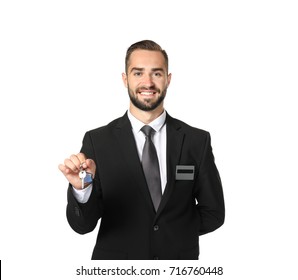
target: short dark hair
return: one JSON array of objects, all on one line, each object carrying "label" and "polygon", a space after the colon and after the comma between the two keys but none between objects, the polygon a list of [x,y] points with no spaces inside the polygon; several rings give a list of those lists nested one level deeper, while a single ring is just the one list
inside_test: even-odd
[{"label": "short dark hair", "polygon": [[141,50],[160,51],[163,55],[165,60],[166,68],[167,72],[168,70],[168,56],[165,50],[162,49],[158,44],[153,41],[149,40],[142,40],[144,41],[140,41],[133,44],[129,47],[126,53],[125,62],[125,70],[127,74],[129,61],[131,55],[133,51],[137,50]]}]

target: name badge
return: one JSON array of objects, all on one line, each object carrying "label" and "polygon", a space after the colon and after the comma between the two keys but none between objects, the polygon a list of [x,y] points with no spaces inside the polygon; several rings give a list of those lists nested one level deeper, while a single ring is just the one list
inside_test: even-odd
[{"label": "name badge", "polygon": [[195,166],[189,165],[177,165],[176,168],[176,180],[194,180],[194,176]]}]

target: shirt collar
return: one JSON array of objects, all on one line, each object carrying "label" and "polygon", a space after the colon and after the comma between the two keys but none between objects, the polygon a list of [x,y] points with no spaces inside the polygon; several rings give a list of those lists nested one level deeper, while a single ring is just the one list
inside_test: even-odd
[{"label": "shirt collar", "polygon": [[[164,110],[162,114],[157,118],[147,125],[151,126],[157,133],[162,128],[165,123],[166,117],[166,111]],[[131,123],[132,127],[134,131],[139,132],[141,129],[145,124],[136,118],[131,114],[130,110],[128,110],[128,117]]]}]

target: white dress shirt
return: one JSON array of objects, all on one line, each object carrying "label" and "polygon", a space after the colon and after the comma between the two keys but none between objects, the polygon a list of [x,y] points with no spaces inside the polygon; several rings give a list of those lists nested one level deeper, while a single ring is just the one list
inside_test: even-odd
[{"label": "white dress shirt", "polygon": [[[163,194],[167,181],[167,177],[166,154],[166,122],[165,124],[166,116],[166,110],[157,118],[149,124],[155,131],[152,135],[152,142],[154,143],[156,150],[159,162],[160,173],[161,179],[161,184],[162,192]],[[141,162],[143,149],[145,142],[145,136],[141,129],[145,124],[143,123],[132,115],[128,109],[128,117],[130,121],[132,126],[132,130],[135,140],[139,157]],[[91,194],[92,188],[92,183],[86,189],[80,190],[73,188],[74,195],[78,202],[83,203],[87,202]]]}]

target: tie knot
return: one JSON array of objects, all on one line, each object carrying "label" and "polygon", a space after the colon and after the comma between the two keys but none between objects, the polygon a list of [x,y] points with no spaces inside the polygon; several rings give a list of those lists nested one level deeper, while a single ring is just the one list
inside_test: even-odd
[{"label": "tie knot", "polygon": [[155,131],[151,126],[147,125],[146,125],[144,126],[143,126],[141,130],[146,136],[147,137],[151,138],[151,135],[153,131]]}]

